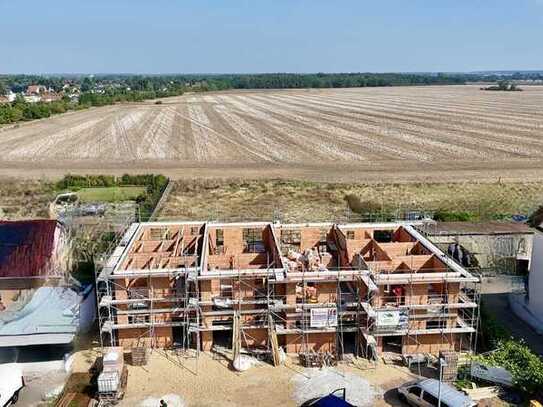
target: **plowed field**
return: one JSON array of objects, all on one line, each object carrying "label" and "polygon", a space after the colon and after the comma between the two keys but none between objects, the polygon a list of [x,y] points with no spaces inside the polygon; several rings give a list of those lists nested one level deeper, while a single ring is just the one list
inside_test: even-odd
[{"label": "plowed field", "polygon": [[313,90],[258,91],[192,94],[163,100],[162,104],[148,103],[102,107],[63,115],[0,130],[0,173],[31,176],[52,174],[70,171],[113,172],[152,170],[176,177],[220,177],[224,176],[289,177],[329,180],[441,180],[498,178],[539,179],[543,174],[543,87],[525,87],[524,92],[485,92],[474,86],[444,86],[440,87],[404,87]]}]

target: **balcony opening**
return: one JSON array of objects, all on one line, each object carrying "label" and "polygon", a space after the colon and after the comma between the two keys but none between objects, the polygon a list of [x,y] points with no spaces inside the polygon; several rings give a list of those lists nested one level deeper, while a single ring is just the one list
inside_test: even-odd
[{"label": "balcony opening", "polygon": [[403,337],[401,336],[384,336],[383,339],[383,352],[396,353],[401,354],[402,352]]}]

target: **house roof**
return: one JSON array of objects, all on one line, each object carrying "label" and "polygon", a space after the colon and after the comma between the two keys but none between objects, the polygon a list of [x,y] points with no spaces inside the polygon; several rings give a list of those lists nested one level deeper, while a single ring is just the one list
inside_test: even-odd
[{"label": "house roof", "polygon": [[45,87],[41,85],[29,85],[27,88],[27,94],[39,93],[41,93],[39,92],[46,88]]},{"label": "house roof", "polygon": [[13,346],[23,346],[43,344],[54,344],[71,343],[78,329],[80,321],[79,305],[83,297],[71,288],[63,287],[41,287],[34,294],[28,303],[19,311],[11,312],[6,311],[0,315],[0,347]]},{"label": "house roof", "polygon": [[26,221],[0,221],[0,278],[21,278],[42,277],[47,274],[47,267],[55,252],[56,238],[56,232],[58,224],[57,220],[30,220]]},{"label": "house roof", "polygon": [[532,234],[533,231],[527,223],[515,222],[487,221],[489,222],[436,222],[434,226],[427,229],[426,232],[431,235],[495,235],[518,234]]}]

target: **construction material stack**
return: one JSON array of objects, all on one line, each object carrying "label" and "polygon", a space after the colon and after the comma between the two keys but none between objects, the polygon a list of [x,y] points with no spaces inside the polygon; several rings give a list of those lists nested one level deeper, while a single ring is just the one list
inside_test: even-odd
[{"label": "construction material stack", "polygon": [[442,371],[442,381],[448,383],[456,382],[458,370],[458,353],[451,351],[440,351],[439,358],[440,362]]},{"label": "construction material stack", "polygon": [[132,365],[137,366],[142,366],[147,364],[148,354],[148,349],[145,347],[141,346],[139,347],[133,347],[131,350],[131,359]]},{"label": "construction material stack", "polygon": [[106,402],[113,404],[124,397],[124,391],[126,387],[127,377],[127,369],[124,364],[123,347],[112,347],[110,348],[106,348],[103,358],[103,366],[102,371],[98,377],[98,395],[100,400]]}]

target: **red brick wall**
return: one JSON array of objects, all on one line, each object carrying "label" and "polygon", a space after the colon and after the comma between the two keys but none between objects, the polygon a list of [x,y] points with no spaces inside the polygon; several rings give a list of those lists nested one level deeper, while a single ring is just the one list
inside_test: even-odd
[{"label": "red brick wall", "polygon": [[[320,351],[322,352],[327,351],[331,352],[335,350],[336,337],[335,333],[315,333],[306,335],[306,342],[309,350]],[[300,335],[294,334],[285,335],[286,353],[300,353],[303,349],[303,339]]]},{"label": "red brick wall", "polygon": [[[126,349],[140,345],[151,346],[152,341],[149,335],[149,330],[141,328],[134,328],[130,329],[122,329],[117,331],[118,346],[122,346]],[[154,327],[154,345],[161,348],[166,348],[172,346],[172,331],[171,327]]]}]

